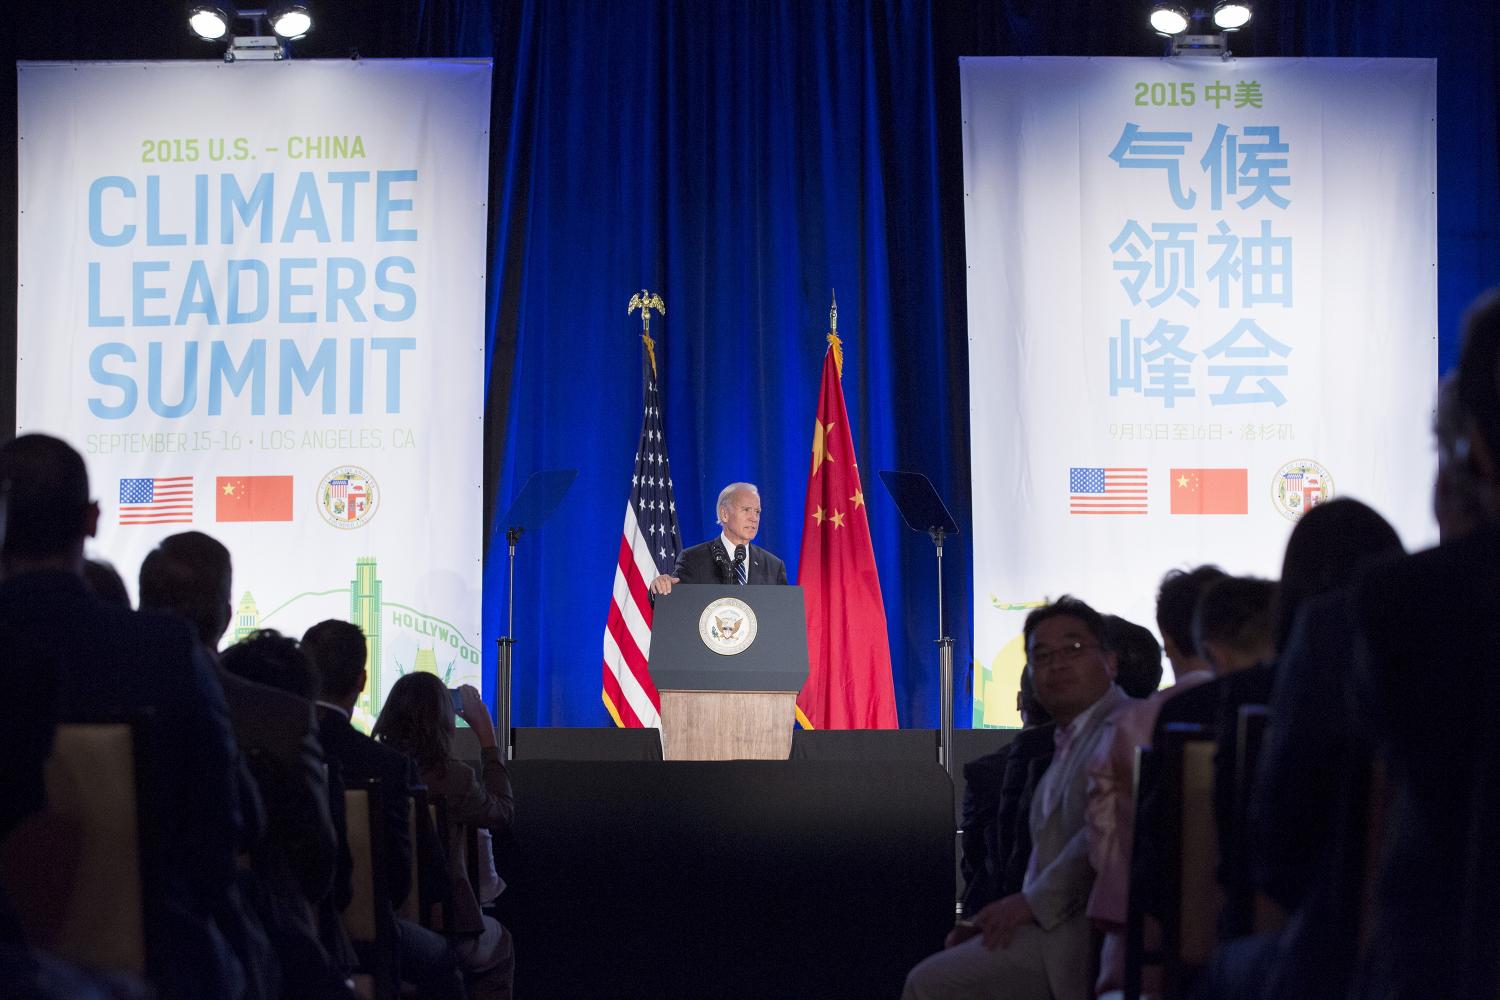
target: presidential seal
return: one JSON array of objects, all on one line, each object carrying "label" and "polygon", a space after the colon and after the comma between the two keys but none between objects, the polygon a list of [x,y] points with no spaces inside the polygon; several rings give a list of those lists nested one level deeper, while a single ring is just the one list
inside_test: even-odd
[{"label": "presidential seal", "polygon": [[1294,460],[1283,465],[1274,475],[1272,485],[1272,504],[1284,516],[1293,521],[1297,521],[1310,509],[1333,498],[1334,494],[1333,482],[1326,468],[1313,460]]},{"label": "presidential seal", "polygon": [[713,652],[723,655],[735,655],[749,648],[757,635],[757,620],[754,612],[748,604],[738,598],[726,597],[711,602],[700,615],[699,631],[703,642]]},{"label": "presidential seal", "polygon": [[368,471],[362,468],[348,465],[337,467],[322,478],[317,488],[316,501],[320,513],[327,523],[339,529],[353,529],[365,525],[377,512],[379,496],[376,482]]}]

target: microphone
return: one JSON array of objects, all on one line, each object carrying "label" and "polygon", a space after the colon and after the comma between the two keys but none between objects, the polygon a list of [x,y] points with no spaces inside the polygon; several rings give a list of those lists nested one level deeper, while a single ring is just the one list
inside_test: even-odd
[{"label": "microphone", "polygon": [[[736,546],[734,557],[735,578],[738,582],[738,574],[745,569],[745,565],[747,554],[747,547],[743,543]],[[746,580],[748,580],[748,573],[746,573]]]},{"label": "microphone", "polygon": [[717,572],[721,580],[727,583],[735,582],[734,572],[729,564],[727,556],[722,546],[715,544],[712,548]]}]

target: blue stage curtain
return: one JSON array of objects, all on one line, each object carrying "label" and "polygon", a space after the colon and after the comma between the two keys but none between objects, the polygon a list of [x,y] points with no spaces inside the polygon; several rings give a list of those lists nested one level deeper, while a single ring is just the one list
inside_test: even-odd
[{"label": "blue stage curtain", "polygon": [[[516,565],[515,721],[519,724],[598,725],[609,721],[600,699],[602,642],[642,406],[640,322],[626,316],[626,300],[643,286],[664,295],[667,318],[654,320],[667,438],[684,541],[690,545],[716,534],[713,506],[722,484],[743,479],[759,484],[765,509],[759,542],[786,559],[795,580],[818,381],[832,289],[838,293],[846,392],[890,624],[902,723],[933,725],[937,716],[935,563],[932,542],[905,529],[877,478],[880,468],[914,468],[927,474],[967,525],[967,385],[962,336],[944,292],[945,239],[940,217],[931,23],[927,6],[872,3],[608,3],[550,0],[499,10],[497,60],[513,78],[496,143],[496,265],[503,270],[493,302],[497,351],[510,351],[503,459],[494,498],[500,513],[533,470],[576,467],[580,477],[551,524],[520,542]],[[946,545],[949,629],[969,635],[966,535]],[[492,535],[486,566],[486,636],[505,630],[505,545]]]},{"label": "blue stage curtain", "polygon": [[[968,393],[961,139],[957,58],[990,55],[1153,56],[1162,46],[1143,26],[1146,0],[889,0],[324,0],[297,57],[494,57],[485,476],[487,509],[500,512],[534,469],[576,466],[581,476],[551,525],[521,540],[517,561],[515,722],[524,725],[598,725],[607,721],[599,696],[604,622],[641,408],[639,325],[624,316],[627,298],[643,285],[665,296],[669,312],[658,333],[667,427],[685,539],[690,545],[714,533],[712,503],[721,484],[744,477],[761,484],[766,513],[761,540],[796,568],[812,424],[830,288],[838,288],[846,357],[844,383],[882,572],[902,725],[937,725],[936,609],[932,544],[902,528],[875,473],[887,467],[925,471],[950,504],[963,532],[946,549],[948,632],[956,639],[956,721],[967,725],[971,624],[969,468]],[[1500,16],[1494,4],[1438,0],[1265,1],[1232,46],[1240,56],[1430,57],[1439,59],[1439,337],[1442,368],[1456,360],[1459,317],[1468,301],[1500,277]],[[18,59],[211,58],[182,26],[182,7],[147,4],[126,19],[102,17],[88,0],[23,0],[8,11]],[[0,240],[0,420],[14,422],[16,241]],[[0,72],[0,230],[16,231],[15,74]],[[505,544],[484,539],[484,641],[505,632]],[[486,695],[493,700],[494,646],[486,653]]]}]

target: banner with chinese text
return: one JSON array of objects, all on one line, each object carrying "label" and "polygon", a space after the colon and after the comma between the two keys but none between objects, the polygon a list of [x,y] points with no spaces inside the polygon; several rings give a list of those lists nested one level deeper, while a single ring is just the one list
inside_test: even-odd
[{"label": "banner with chinese text", "polygon": [[1024,656],[1019,635],[1027,607],[1067,592],[1154,630],[1154,593],[1170,568],[1215,562],[1230,572],[1276,578],[1289,529],[1306,509],[1339,495],[1360,498],[1391,520],[1409,547],[1432,543],[1430,426],[1437,372],[1435,64],[1430,60],[1150,59],[995,58],[961,60],[969,324],[974,543],[975,725],[1018,725],[1014,697]]},{"label": "banner with chinese text", "polygon": [[221,540],[233,553],[236,612],[226,643],[264,626],[295,636],[325,617],[354,621],[367,633],[370,685],[355,714],[367,726],[399,674],[428,669],[455,685],[479,682],[483,352],[490,64],[487,60],[221,62],[20,64],[18,431],[59,435],[83,453],[103,515],[92,551],[115,564],[133,590],[141,559],[164,535],[196,528]]}]

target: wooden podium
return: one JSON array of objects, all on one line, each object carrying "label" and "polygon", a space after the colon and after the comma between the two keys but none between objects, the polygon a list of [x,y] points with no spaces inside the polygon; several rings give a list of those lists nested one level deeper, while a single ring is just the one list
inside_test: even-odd
[{"label": "wooden podium", "polygon": [[677,585],[670,595],[657,596],[653,619],[650,671],[661,697],[661,725],[664,760],[789,759],[795,719],[795,700],[809,673],[803,596],[800,587],[776,586]]}]

